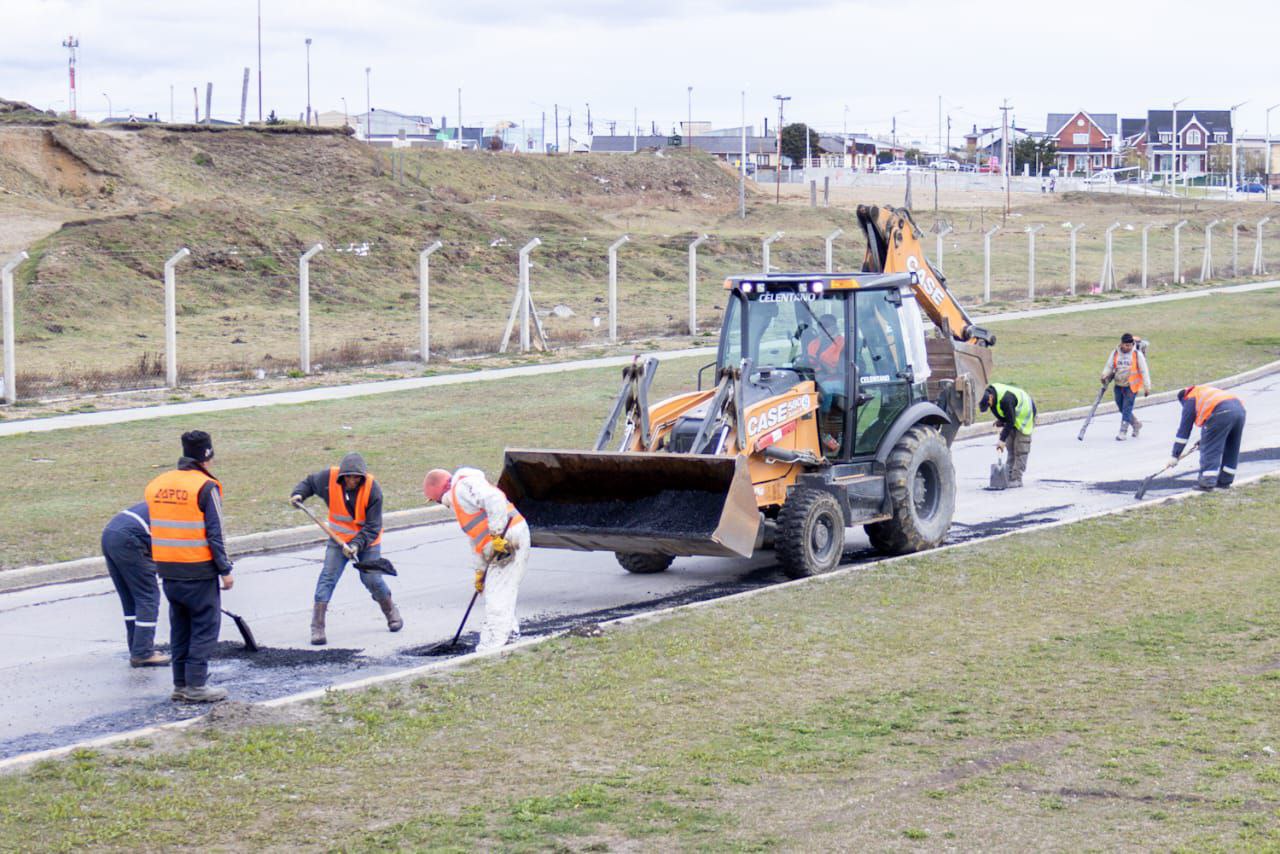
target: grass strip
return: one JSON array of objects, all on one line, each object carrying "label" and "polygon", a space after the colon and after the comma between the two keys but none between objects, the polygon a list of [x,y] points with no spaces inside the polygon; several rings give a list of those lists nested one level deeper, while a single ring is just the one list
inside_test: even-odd
[{"label": "grass strip", "polygon": [[[387,510],[420,505],[421,476],[431,466],[475,465],[495,473],[504,447],[589,447],[621,381],[618,369],[603,369],[340,401],[313,403],[0,438],[0,461],[10,498],[0,506],[0,568],[78,558],[96,552],[100,528],[115,511],[141,498],[145,483],[177,459],[179,433],[193,427],[211,432],[219,456],[216,471],[226,486],[226,511],[230,533],[242,534],[299,524],[298,514],[284,504],[290,490],[303,474],[336,463],[347,451],[360,450],[383,485]],[[1280,292],[1260,292],[998,323],[995,379],[1029,388],[1043,412],[1092,402],[1102,364],[1124,330],[1152,339],[1150,356],[1158,390],[1236,373],[1280,357]],[[669,362],[660,369],[651,400],[692,386],[702,358]]]},{"label": "grass strip", "polygon": [[1280,776],[1274,710],[1280,691],[1279,592],[1271,569],[1280,538],[1272,521],[1280,483],[1273,479],[1234,491],[908,559],[878,568],[611,631],[598,638],[564,637],[503,660],[284,709],[235,712],[160,744],[138,743],[79,754],[0,779],[0,838],[18,850],[169,848],[197,841],[207,848],[507,850],[844,850],[929,844],[966,849],[1256,849],[1280,846]]}]

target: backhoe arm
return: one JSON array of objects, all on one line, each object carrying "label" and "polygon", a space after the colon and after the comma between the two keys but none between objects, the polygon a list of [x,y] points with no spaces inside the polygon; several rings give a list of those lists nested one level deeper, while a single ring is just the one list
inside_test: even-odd
[{"label": "backhoe arm", "polygon": [[860,226],[867,238],[867,247],[862,272],[893,273],[914,273],[913,281],[918,303],[937,327],[949,333],[954,340],[991,347],[996,343],[994,334],[973,324],[971,319],[945,286],[945,278],[927,261],[921,242],[921,235],[909,212],[901,208],[858,205],[857,213]]}]

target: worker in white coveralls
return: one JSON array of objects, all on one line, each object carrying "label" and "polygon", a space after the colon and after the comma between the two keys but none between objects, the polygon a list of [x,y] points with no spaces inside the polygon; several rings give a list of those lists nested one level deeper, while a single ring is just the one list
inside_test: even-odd
[{"label": "worker in white coveralls", "polygon": [[484,594],[485,616],[477,649],[483,651],[498,648],[519,638],[519,625],[516,610],[519,587],[527,568],[531,546],[529,529],[524,519],[502,491],[488,482],[482,472],[474,468],[462,467],[452,474],[442,469],[433,469],[426,475],[423,488],[425,497],[452,509],[462,530],[470,539],[476,591]]}]

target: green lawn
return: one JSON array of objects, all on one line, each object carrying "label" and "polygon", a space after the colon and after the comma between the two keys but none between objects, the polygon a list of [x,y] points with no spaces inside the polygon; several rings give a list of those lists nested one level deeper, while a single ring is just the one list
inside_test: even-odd
[{"label": "green lawn", "polygon": [[1280,776],[1275,709],[1280,697],[1280,594],[1272,569],[1280,535],[1273,523],[1280,485],[1275,479],[1235,491],[943,552],[610,631],[599,639],[566,637],[500,660],[282,710],[224,711],[220,719],[164,739],[81,753],[0,779],[0,833],[17,850],[217,848],[315,850],[877,850],[909,847],[1029,850],[1273,850],[1280,845]]},{"label": "green lawn", "polygon": [[[285,504],[290,488],[307,472],[334,464],[346,451],[361,450],[384,487],[388,510],[421,505],[421,476],[431,466],[477,465],[495,474],[504,447],[589,447],[620,383],[619,369],[605,369],[404,393],[328,403],[305,404],[1,438],[0,461],[10,499],[0,505],[0,566],[11,567],[82,557],[95,552],[101,527],[115,511],[140,498],[146,482],[177,459],[179,433],[196,427],[212,433],[218,453],[217,472],[225,484],[228,528],[235,535],[306,522]],[[996,379],[1029,388],[1044,412],[1089,403],[1097,390],[1096,376],[1122,331],[1129,330],[1152,339],[1151,366],[1160,390],[1228,375],[1280,358],[1280,292],[1260,292],[997,324]],[[691,385],[701,358],[663,364],[654,388],[654,399]]]}]

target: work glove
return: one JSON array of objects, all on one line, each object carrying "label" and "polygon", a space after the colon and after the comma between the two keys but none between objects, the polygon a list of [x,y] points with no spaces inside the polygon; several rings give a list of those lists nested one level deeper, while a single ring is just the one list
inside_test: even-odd
[{"label": "work glove", "polygon": [[483,593],[485,586],[486,574],[487,574],[485,569],[479,569],[475,571],[474,580],[474,586],[477,593]]},{"label": "work glove", "polygon": [[1006,446],[1004,442],[1000,441],[996,444],[996,449],[999,454],[1002,454],[1006,452]]},{"label": "work glove", "polygon": [[302,496],[297,494],[290,495],[289,502],[292,506],[300,508],[302,505],[304,500]]},{"label": "work glove", "polygon": [[346,558],[353,560],[357,557],[358,549],[348,542],[342,546],[342,552]]},{"label": "work glove", "polygon": [[491,553],[495,558],[500,559],[511,554],[512,548],[509,542],[503,536],[494,536],[490,543]]},{"label": "work glove", "polygon": [[1145,397],[1149,397],[1150,392],[1149,389],[1148,390],[1144,390],[1143,395]]},{"label": "work glove", "polygon": [[1110,382],[1110,378],[1107,376],[1103,376],[1099,379],[1102,386],[1106,386]]},{"label": "work glove", "polygon": [[1180,461],[1180,457],[1176,456],[1172,456],[1169,461],[1167,467],[1172,468],[1176,466]]}]

